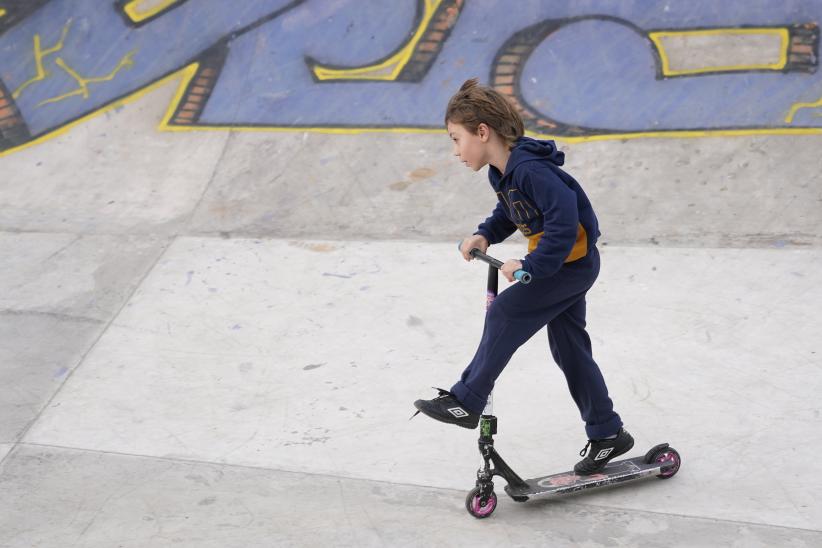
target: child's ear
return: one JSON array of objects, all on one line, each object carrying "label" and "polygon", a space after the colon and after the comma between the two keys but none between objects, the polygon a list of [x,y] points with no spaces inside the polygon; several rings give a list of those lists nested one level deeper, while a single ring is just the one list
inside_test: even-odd
[{"label": "child's ear", "polygon": [[490,128],[484,123],[480,123],[477,128],[477,134],[480,138],[482,142],[487,142],[490,138]]}]

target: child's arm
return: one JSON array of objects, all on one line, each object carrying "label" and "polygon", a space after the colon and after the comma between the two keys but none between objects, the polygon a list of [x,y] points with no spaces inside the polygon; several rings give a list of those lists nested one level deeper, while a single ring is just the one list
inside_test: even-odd
[{"label": "child's arm", "polygon": [[485,237],[489,244],[495,244],[500,243],[516,231],[516,226],[507,216],[502,202],[498,202],[496,207],[490,216],[482,223],[478,226],[478,230],[473,234]]},{"label": "child's arm", "polygon": [[542,170],[536,173],[530,171],[525,175],[522,186],[523,191],[530,197],[541,211],[544,217],[543,233],[536,248],[521,261],[522,269],[539,278],[551,277],[558,272],[571,252],[576,241],[579,222],[576,193],[552,172]]}]

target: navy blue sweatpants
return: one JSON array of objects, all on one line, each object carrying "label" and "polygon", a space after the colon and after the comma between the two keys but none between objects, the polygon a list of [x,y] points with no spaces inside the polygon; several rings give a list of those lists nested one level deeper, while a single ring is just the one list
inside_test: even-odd
[{"label": "navy blue sweatpants", "polygon": [[600,370],[592,356],[590,339],[585,329],[586,304],[585,295],[598,276],[600,263],[598,251],[594,246],[585,257],[563,266],[558,273],[549,278],[535,279],[528,285],[517,283],[502,291],[488,309],[481,341],[473,359],[451,390],[460,402],[472,412],[481,413],[497,379],[515,351],[545,325],[553,358],[565,375],[571,395],[578,407],[586,426],[586,433],[589,439],[601,439],[617,433],[622,425],[619,415],[615,412]]}]

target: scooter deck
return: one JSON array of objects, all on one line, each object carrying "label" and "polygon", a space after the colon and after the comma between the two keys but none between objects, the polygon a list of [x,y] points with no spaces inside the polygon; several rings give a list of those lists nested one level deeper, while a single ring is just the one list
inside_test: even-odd
[{"label": "scooter deck", "polygon": [[632,458],[608,463],[600,473],[584,476],[577,475],[573,471],[525,480],[524,484],[515,488],[510,485],[505,486],[506,493],[516,500],[524,501],[531,497],[567,494],[583,490],[633,480],[646,476],[662,474],[675,464],[668,462],[659,462],[647,463],[644,457],[640,456]]}]

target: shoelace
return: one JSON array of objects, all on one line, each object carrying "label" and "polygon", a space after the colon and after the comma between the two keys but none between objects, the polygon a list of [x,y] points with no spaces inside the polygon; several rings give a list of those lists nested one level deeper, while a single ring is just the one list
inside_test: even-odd
[{"label": "shoelace", "polygon": [[580,457],[584,457],[588,449],[591,444],[591,440],[588,440],[588,441],[583,449],[580,451],[579,455]]},{"label": "shoelace", "polygon": [[[442,399],[442,398],[453,395],[450,392],[440,388],[436,387],[431,387],[438,391],[438,396],[433,399],[435,400]],[[417,416],[417,415],[422,411],[418,410],[408,419],[410,420]]]}]

